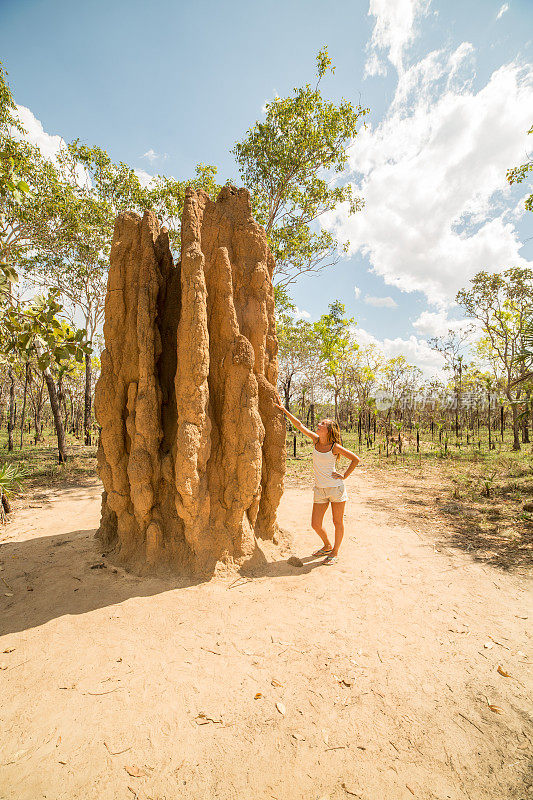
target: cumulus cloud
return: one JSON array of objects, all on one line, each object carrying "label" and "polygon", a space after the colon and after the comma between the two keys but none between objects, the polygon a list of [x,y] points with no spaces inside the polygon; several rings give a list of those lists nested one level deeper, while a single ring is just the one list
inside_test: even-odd
[{"label": "cumulus cloud", "polygon": [[369,54],[365,69],[365,76],[373,76],[386,74],[387,69],[379,51],[387,51],[388,60],[394,65],[400,75],[404,70],[403,62],[404,52],[416,37],[415,25],[417,18],[427,14],[431,0],[370,0],[369,14],[376,18],[372,36],[367,49]]},{"label": "cumulus cloud", "polygon": [[504,3],[501,7],[498,13],[496,18],[497,20],[501,18],[505,12],[509,11],[509,3]]},{"label": "cumulus cloud", "polygon": [[449,330],[460,332],[468,330],[470,328],[478,329],[478,321],[471,319],[464,319],[458,320],[449,318],[447,312],[444,309],[434,312],[427,310],[422,312],[417,319],[413,322],[413,326],[420,335],[428,337],[446,336]]},{"label": "cumulus cloud", "polygon": [[60,135],[51,135],[45,132],[42,124],[28,108],[17,104],[17,115],[27,132],[25,138],[32,144],[39,148],[44,158],[50,160],[54,160],[59,150],[67,145],[64,140]]},{"label": "cumulus cloud", "polygon": [[419,367],[422,371],[424,379],[436,376],[442,378],[445,374],[443,370],[444,360],[441,354],[431,349],[426,341],[413,335],[406,339],[400,337],[379,339],[364,329],[357,326],[355,330],[356,340],[362,348],[374,343],[381,351],[387,359],[403,355],[409,364]]},{"label": "cumulus cloud", "polygon": [[[42,124],[28,108],[17,104],[16,109],[16,113],[26,132],[21,136],[31,144],[39,148],[42,156],[47,160],[57,163],[57,157],[60,150],[66,147],[66,142],[61,136],[48,134],[44,129]],[[78,165],[75,172],[76,178],[76,183],[80,186],[91,186],[91,180],[88,172],[82,167]],[[19,135],[16,131],[14,135]]]},{"label": "cumulus cloud", "polygon": [[369,305],[376,307],[394,308],[397,307],[397,303],[390,296],[382,297],[378,297],[366,295],[364,299],[364,302]]},{"label": "cumulus cloud", "polygon": [[142,169],[135,169],[134,171],[140,182],[143,187],[147,186],[154,180],[154,176]]},{"label": "cumulus cloud", "polygon": [[293,313],[293,317],[296,319],[308,319],[312,316],[311,315],[310,313],[303,309],[301,310],[297,308],[299,307],[295,307],[295,311]]},{"label": "cumulus cloud", "polygon": [[509,206],[514,195],[505,178],[507,167],[520,162],[528,147],[527,134],[533,102],[533,70],[513,62],[500,67],[478,91],[473,90],[473,47],[465,42],[450,54],[442,50],[433,52],[401,74],[389,113],[375,129],[362,129],[349,160],[355,191],[366,198],[365,210],[349,217],[346,207],[329,216],[327,224],[340,238],[352,242],[350,253],[360,252],[370,260],[372,269],[388,283],[406,291],[422,290],[433,305],[447,308],[458,290],[479,270],[498,271],[509,265],[524,266],[529,265],[520,254],[521,244]]}]

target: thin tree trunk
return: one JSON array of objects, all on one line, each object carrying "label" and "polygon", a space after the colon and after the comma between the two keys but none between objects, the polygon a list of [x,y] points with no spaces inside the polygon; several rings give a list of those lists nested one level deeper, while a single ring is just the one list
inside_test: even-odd
[{"label": "thin tree trunk", "polygon": [[523,422],[522,441],[527,444],[530,442],[529,435],[529,427],[530,405],[530,391],[528,390],[524,392],[526,396],[525,405],[525,409],[524,413]]},{"label": "thin tree trunk", "polygon": [[24,388],[23,403],[21,415],[20,430],[20,448],[23,449],[24,426],[27,401],[27,393],[30,374],[30,365],[28,360],[25,365],[25,375]]},{"label": "thin tree trunk", "polygon": [[513,444],[512,451],[521,451],[519,432],[519,428],[518,409],[516,403],[511,403],[512,416],[513,422]]},{"label": "thin tree trunk", "polygon": [[91,445],[91,408],[92,396],[91,392],[92,374],[91,354],[85,353],[85,384],[84,407],[84,429],[85,445]]},{"label": "thin tree trunk", "polygon": [[59,463],[65,463],[67,460],[67,454],[65,433],[61,415],[58,396],[54,380],[49,368],[47,367],[43,372],[46,383],[56,431],[58,446],[58,451]]},{"label": "thin tree trunk", "polygon": [[13,451],[13,432],[15,425],[15,380],[12,367],[10,366],[8,370],[8,375],[10,380],[9,397],[8,427],[8,451]]},{"label": "thin tree trunk", "polygon": [[[67,455],[65,431],[61,417],[61,414],[58,395],[52,374],[48,366],[43,371],[43,375],[46,383],[57,437],[59,463],[65,463],[68,457]],[[42,349],[40,345],[36,343],[36,349],[38,357],[42,357]]]}]

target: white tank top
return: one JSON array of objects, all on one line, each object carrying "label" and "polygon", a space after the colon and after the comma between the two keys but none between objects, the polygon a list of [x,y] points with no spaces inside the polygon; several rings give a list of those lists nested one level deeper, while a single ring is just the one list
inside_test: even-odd
[{"label": "white tank top", "polygon": [[313,452],[313,465],[315,481],[315,486],[319,488],[323,488],[343,485],[343,480],[332,477],[332,472],[335,471],[336,456],[332,453],[332,449],[326,452],[319,452],[314,445]]}]

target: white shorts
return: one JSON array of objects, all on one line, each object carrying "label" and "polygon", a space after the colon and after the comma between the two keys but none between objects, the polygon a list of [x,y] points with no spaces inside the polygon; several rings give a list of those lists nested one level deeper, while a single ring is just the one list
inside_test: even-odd
[{"label": "white shorts", "polygon": [[344,483],[341,484],[343,485],[327,487],[314,487],[314,503],[318,503],[321,504],[330,502],[334,503],[347,501],[348,497]]}]

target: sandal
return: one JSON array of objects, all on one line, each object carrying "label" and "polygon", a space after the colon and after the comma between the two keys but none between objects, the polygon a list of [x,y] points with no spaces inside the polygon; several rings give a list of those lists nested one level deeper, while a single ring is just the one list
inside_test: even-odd
[{"label": "sandal", "polygon": [[323,563],[324,565],[328,565],[335,564],[339,561],[338,556],[336,556],[328,555],[325,559]]},{"label": "sandal", "polygon": [[325,547],[323,547],[312,554],[312,557],[328,556],[331,552],[333,548],[328,548],[324,546]]}]

